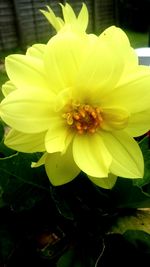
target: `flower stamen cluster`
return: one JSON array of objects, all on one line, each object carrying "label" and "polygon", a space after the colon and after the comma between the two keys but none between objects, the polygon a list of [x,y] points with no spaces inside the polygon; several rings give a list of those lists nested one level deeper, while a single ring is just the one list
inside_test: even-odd
[{"label": "flower stamen cluster", "polygon": [[67,112],[63,114],[63,118],[66,119],[67,124],[77,131],[79,134],[88,133],[95,133],[96,131],[100,126],[103,120],[101,112],[101,109],[97,107],[92,107],[91,105],[85,104],[80,104],[73,107]]}]

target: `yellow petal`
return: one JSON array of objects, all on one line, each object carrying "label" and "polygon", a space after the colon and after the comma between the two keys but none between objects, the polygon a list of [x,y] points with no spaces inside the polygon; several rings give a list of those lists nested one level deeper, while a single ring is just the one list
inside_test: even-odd
[{"label": "yellow petal", "polygon": [[13,83],[9,80],[10,81],[5,82],[2,86],[2,91],[4,96],[6,97],[7,95],[15,90],[16,90],[16,88]]},{"label": "yellow petal", "polygon": [[9,77],[13,84],[18,88],[26,90],[33,88],[38,89],[48,89],[49,87],[48,83],[47,82],[46,77],[44,73],[43,63],[40,59],[33,57],[25,55],[11,55],[7,57],[6,58],[6,70]]},{"label": "yellow petal", "polygon": [[81,37],[77,35],[72,32],[67,32],[63,34],[59,34],[53,37],[49,42],[46,49],[45,58],[45,64],[48,80],[49,78],[49,83],[52,89],[56,92],[58,92],[64,88],[74,86],[74,84],[78,71],[79,68],[82,63],[82,60],[84,56],[84,51],[86,44],[86,42],[84,38],[79,38]]},{"label": "yellow petal", "polygon": [[57,32],[61,29],[62,25],[60,22],[60,21],[56,16],[53,11],[48,5],[47,7],[48,11],[42,10],[40,10],[41,12],[46,18],[49,22],[55,29]]},{"label": "yellow petal", "polygon": [[137,143],[133,138],[129,136],[123,131],[118,131],[111,133],[105,132],[101,132],[101,135],[106,147],[111,155],[113,160],[110,169],[111,173],[112,173],[118,176],[128,178],[142,178],[143,176],[144,168],[143,157],[140,149]]},{"label": "yellow petal", "polygon": [[78,16],[77,21],[81,30],[84,31],[85,31],[88,25],[88,18],[89,20],[88,15],[88,11],[86,6],[83,2],[82,7]]},{"label": "yellow petal", "polygon": [[126,129],[126,133],[127,131],[129,135],[136,137],[140,136],[144,134],[150,130],[150,109],[149,109],[147,110],[146,110],[142,112],[132,114],[129,119],[128,125]]},{"label": "yellow petal", "polygon": [[65,106],[66,105],[69,103],[67,102],[71,100],[69,99],[73,99],[72,94],[72,88],[65,88],[64,90],[60,91],[55,98],[55,111],[58,112],[62,110]]},{"label": "yellow petal", "polygon": [[67,183],[73,180],[80,172],[80,170],[75,163],[72,154],[72,150],[70,146],[69,148],[65,154],[61,155],[61,153],[56,153],[48,154],[47,159],[46,157],[45,165],[46,171],[51,183],[56,186],[62,185]]},{"label": "yellow petal", "polygon": [[48,131],[45,138],[45,144],[47,152],[51,153],[58,152],[65,152],[73,137],[73,135],[66,126],[62,120],[62,119],[57,118],[52,120]]},{"label": "yellow petal", "polygon": [[46,159],[48,155],[48,154],[46,151],[37,162],[32,162],[31,167],[34,168],[39,167],[45,164]]},{"label": "yellow petal", "polygon": [[94,177],[107,177],[111,163],[112,159],[109,152],[104,144],[102,139],[99,135],[95,133],[95,134],[80,135],[76,135],[73,141],[73,156],[76,163],[81,170],[87,174]]},{"label": "yellow petal", "polygon": [[111,108],[104,108],[102,112],[102,116],[103,120],[101,124],[101,128],[108,131],[115,130],[120,130],[125,128],[128,124],[129,116],[129,112],[128,114],[127,110],[117,107],[112,107],[114,108],[109,107]]},{"label": "yellow petal", "polygon": [[30,56],[41,59],[43,58],[43,56],[45,49],[46,45],[44,44],[37,44],[33,45],[27,49],[26,55],[29,56]]},{"label": "yellow petal", "polygon": [[[124,61],[124,68],[123,73],[125,74],[126,72],[130,73],[130,70],[134,67],[138,65],[138,58],[134,50],[130,47],[130,43],[128,38],[124,31],[118,27],[112,26],[110,27],[109,27],[101,34],[99,38],[107,41],[113,49],[114,50],[114,54],[116,50],[117,52],[118,57],[123,59]],[[116,41],[117,39],[117,43]]]},{"label": "yellow petal", "polygon": [[[124,61],[118,57],[117,53],[114,53],[114,51],[110,45],[110,44],[103,40],[99,39],[92,38],[92,36],[88,36],[89,44],[89,50],[83,64],[82,63],[81,68],[78,75],[78,79],[76,85],[77,88],[79,88],[79,94],[83,92],[84,95],[87,95],[87,92],[91,94],[96,96],[98,93],[100,97],[101,97],[106,94],[113,90],[113,89],[115,85],[118,81],[119,80],[124,67]],[[93,42],[91,42],[91,37],[93,40]]]},{"label": "yellow petal", "polygon": [[[107,40],[105,41],[110,42],[111,45],[118,46],[118,47],[123,46],[124,48],[130,46],[130,44],[129,40],[127,36],[123,30],[119,28],[114,26],[111,26],[109,27],[100,34],[99,38],[102,40]],[[117,43],[116,41],[117,38]]]},{"label": "yellow petal", "polygon": [[51,118],[53,98],[52,94],[48,91],[45,91],[44,95],[42,90],[34,90],[30,91],[26,90],[27,91],[19,90],[15,90],[10,94],[1,102],[0,107],[0,113],[1,117],[8,125],[17,130],[26,133],[35,133],[42,132],[48,129],[50,124]]},{"label": "yellow petal", "polygon": [[109,173],[108,177],[104,178],[98,178],[90,176],[87,177],[92,181],[92,182],[98,186],[103,188],[106,189],[112,189],[115,184],[117,180],[117,176],[113,175],[114,174]]},{"label": "yellow petal", "polygon": [[70,24],[74,23],[76,20],[76,16],[71,6],[67,3],[66,2],[65,6],[61,4],[60,3],[62,10],[65,23]]},{"label": "yellow petal", "polygon": [[147,109],[149,109],[150,103],[150,92],[149,88],[150,80],[150,68],[148,67],[139,66],[139,67],[134,70],[135,71],[129,74],[131,75],[126,76],[126,82],[124,79],[124,83],[120,84],[120,86],[116,88],[106,96],[102,98],[101,99],[101,103],[102,107],[108,107],[109,105],[113,106],[121,106],[126,109],[131,113],[135,113],[143,111]]},{"label": "yellow petal", "polygon": [[4,142],[6,146],[10,147],[10,148],[20,152],[31,153],[37,152],[41,152],[45,151],[45,143],[44,145],[45,132],[40,133],[36,134],[24,134],[13,129],[11,130],[10,130],[6,137]]}]

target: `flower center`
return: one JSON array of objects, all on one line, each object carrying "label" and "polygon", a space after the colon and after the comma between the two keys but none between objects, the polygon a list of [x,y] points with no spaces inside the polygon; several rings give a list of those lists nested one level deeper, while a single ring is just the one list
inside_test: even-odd
[{"label": "flower center", "polygon": [[66,119],[67,124],[72,128],[76,130],[79,134],[88,133],[95,133],[95,132],[100,125],[103,120],[102,117],[101,112],[102,112],[100,108],[91,106],[86,104],[78,104],[76,105],[70,107],[72,108],[69,108],[69,111],[63,114],[63,118]]}]

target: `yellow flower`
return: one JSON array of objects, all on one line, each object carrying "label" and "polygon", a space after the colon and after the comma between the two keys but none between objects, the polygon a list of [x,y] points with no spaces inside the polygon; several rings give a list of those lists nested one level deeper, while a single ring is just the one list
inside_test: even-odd
[{"label": "yellow flower", "polygon": [[61,185],[74,179],[82,170],[94,183],[105,188],[111,188],[114,184],[117,176],[128,178],[142,178],[144,166],[142,154],[138,145],[133,137],[141,135],[148,131],[150,127],[150,67],[139,66],[137,57],[134,51],[130,46],[128,39],[121,29],[111,26],[98,37],[94,35],[80,35],[73,31],[66,31],[51,38],[47,45],[35,45],[28,50],[26,55],[11,55],[6,58],[6,68],[10,81],[3,86],[5,97],[0,106],[0,116],[12,129],[6,137],[5,144],[16,150],[29,153],[40,151],[45,152],[40,160],[34,166],[45,164],[46,172],[53,185]]},{"label": "yellow flower", "polygon": [[67,3],[64,5],[60,4],[60,7],[61,5],[64,20],[59,17],[56,16],[53,11],[48,5],[47,7],[48,11],[42,10],[40,10],[57,32],[61,31],[61,32],[69,29],[72,30],[74,30],[80,32],[85,32],[86,29],[88,24],[88,11],[86,6],[83,2],[78,18],[75,14],[71,6]]}]

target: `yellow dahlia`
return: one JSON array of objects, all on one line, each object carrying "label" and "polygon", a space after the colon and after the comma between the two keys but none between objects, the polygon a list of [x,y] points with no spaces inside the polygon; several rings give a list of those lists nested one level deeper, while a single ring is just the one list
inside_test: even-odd
[{"label": "yellow dahlia", "polygon": [[97,185],[110,189],[116,181],[116,176],[127,178],[142,178],[144,166],[142,154],[134,137],[144,134],[150,127],[150,67],[138,66],[138,60],[134,51],[130,46],[128,39],[121,29],[111,26],[98,37],[94,35],[81,35],[69,30],[58,34],[49,40],[48,45],[35,45],[28,50],[26,55],[11,55],[6,58],[6,68],[10,81],[3,86],[5,97],[0,106],[0,116],[12,129],[6,137],[5,144],[16,150],[29,153],[40,151],[45,152],[40,160],[34,166],[45,164],[46,172],[53,185],[60,185],[73,180],[82,170]]}]

